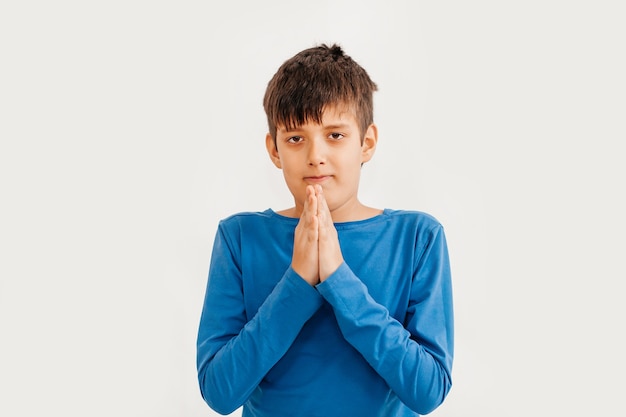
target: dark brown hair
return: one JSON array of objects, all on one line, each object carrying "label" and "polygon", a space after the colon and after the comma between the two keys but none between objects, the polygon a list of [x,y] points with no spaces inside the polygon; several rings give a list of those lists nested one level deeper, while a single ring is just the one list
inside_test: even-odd
[{"label": "dark brown hair", "polygon": [[330,45],[322,44],[302,51],[283,63],[268,84],[263,102],[268,121],[269,131],[275,142],[277,126],[282,126],[291,129],[308,122],[321,123],[323,112],[328,105],[344,105],[349,109],[353,110],[358,122],[362,139],[369,125],[373,123],[373,93],[378,88],[364,69],[345,53],[338,44]]}]

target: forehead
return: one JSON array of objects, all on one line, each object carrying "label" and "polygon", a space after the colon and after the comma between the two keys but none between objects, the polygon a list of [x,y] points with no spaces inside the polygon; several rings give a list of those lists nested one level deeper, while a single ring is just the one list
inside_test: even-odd
[{"label": "forehead", "polygon": [[288,132],[310,126],[342,126],[359,128],[358,127],[356,115],[353,107],[348,105],[340,104],[331,104],[333,105],[328,105],[323,108],[321,119],[321,123],[318,123],[312,118],[300,125],[294,127],[294,129],[289,129],[283,125],[277,125],[277,131],[282,132]]}]

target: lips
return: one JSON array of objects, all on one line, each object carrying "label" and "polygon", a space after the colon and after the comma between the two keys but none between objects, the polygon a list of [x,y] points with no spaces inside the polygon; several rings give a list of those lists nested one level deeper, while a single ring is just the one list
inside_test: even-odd
[{"label": "lips", "polygon": [[318,183],[322,183],[330,179],[332,177],[329,175],[322,175],[318,176],[309,176],[304,178],[304,181],[308,183],[313,183],[317,184]]}]

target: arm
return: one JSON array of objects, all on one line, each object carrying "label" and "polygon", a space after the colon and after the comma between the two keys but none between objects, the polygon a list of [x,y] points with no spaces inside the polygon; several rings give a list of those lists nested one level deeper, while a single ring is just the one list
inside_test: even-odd
[{"label": "arm", "polygon": [[453,327],[452,294],[448,254],[443,230],[440,226],[432,231],[430,242],[421,257],[413,276],[410,303],[404,325],[390,316],[387,309],[373,300],[364,284],[359,280],[345,263],[317,287],[321,295],[333,306],[341,331],[348,342],[357,349],[404,403],[418,413],[427,414],[443,402],[451,387],[451,373],[453,349]]},{"label": "arm", "polygon": [[200,389],[205,401],[217,412],[227,414],[241,406],[276,362],[281,358],[291,345],[304,324],[321,305],[322,300],[316,290],[289,268],[251,320],[247,322],[244,306],[242,278],[238,263],[236,246],[228,236],[226,230],[220,225],[214,244],[205,299],[199,328],[197,346],[197,364]]}]

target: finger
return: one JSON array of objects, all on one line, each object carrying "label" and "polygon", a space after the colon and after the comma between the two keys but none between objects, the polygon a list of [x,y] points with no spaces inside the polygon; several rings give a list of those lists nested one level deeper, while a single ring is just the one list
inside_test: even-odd
[{"label": "finger", "polygon": [[316,212],[317,215],[319,215],[319,212],[321,200],[321,188],[319,185],[315,185],[314,188],[315,195],[318,201],[318,209]]},{"label": "finger", "polygon": [[312,200],[311,198],[311,194],[312,190],[310,186],[305,187],[305,196],[302,213],[301,214],[301,218],[307,218],[307,216],[311,209]]},{"label": "finger", "polygon": [[311,198],[311,187],[309,186],[308,185],[305,189],[305,194],[304,209],[306,210],[309,206],[309,205]]},{"label": "finger", "polygon": [[317,208],[317,212],[320,219],[321,223],[326,224],[331,218],[330,213],[323,191],[322,187],[318,185],[317,194],[317,201],[318,199]]},{"label": "finger", "polygon": [[309,238],[313,240],[317,240],[318,232],[318,221],[317,216],[318,204],[318,200],[315,194],[315,190],[313,186],[307,186],[306,191],[305,203],[301,217],[301,221],[303,225],[310,233]]},{"label": "finger", "polygon": [[313,186],[307,186],[307,192],[309,196],[309,213],[311,217],[311,218],[315,218],[318,212],[319,206],[319,201],[317,197],[316,192]]}]

